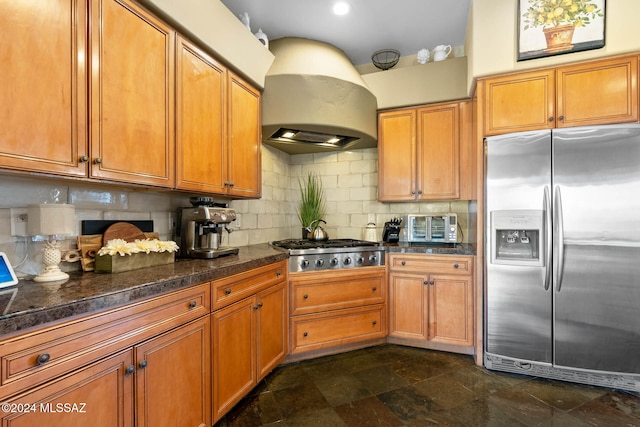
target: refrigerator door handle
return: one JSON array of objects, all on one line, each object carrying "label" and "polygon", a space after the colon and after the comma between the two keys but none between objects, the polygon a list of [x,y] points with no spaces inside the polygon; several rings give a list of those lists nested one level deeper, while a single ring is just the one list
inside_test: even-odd
[{"label": "refrigerator door handle", "polygon": [[545,229],[545,276],[544,287],[545,291],[549,290],[551,279],[552,265],[551,267],[552,259],[552,230],[551,226],[552,222],[552,216],[550,200],[550,191],[549,186],[544,186],[543,208],[545,215],[545,220],[543,226]]},{"label": "refrigerator door handle", "polygon": [[556,292],[560,292],[562,283],[564,262],[564,238],[563,221],[562,204],[560,187],[556,187],[554,197],[554,222],[556,230],[556,241],[557,247],[555,252],[557,255],[557,263],[555,267],[556,278],[555,282]]}]

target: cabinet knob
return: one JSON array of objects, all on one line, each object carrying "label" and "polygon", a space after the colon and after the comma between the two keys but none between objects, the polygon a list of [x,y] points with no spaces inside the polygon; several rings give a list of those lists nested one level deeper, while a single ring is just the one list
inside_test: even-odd
[{"label": "cabinet knob", "polygon": [[192,309],[196,307],[197,305],[196,301],[192,301],[190,302],[189,303],[189,308]]},{"label": "cabinet knob", "polygon": [[557,118],[561,121],[565,120],[564,119],[564,116],[562,115]]},{"label": "cabinet knob", "polygon": [[129,365],[125,370],[125,374],[129,375],[134,373],[135,371],[135,366],[133,365]]},{"label": "cabinet knob", "polygon": [[303,299],[306,299],[304,300],[308,299],[308,294],[304,294],[303,297]]},{"label": "cabinet knob", "polygon": [[422,189],[421,191],[420,189],[418,192],[418,195],[422,195],[423,193]]},{"label": "cabinet knob", "polygon": [[423,283],[425,285],[429,285],[430,284],[428,280],[424,280]]},{"label": "cabinet knob", "polygon": [[97,158],[95,159],[94,160],[94,164],[100,164],[102,163],[102,159],[101,158]]},{"label": "cabinet knob", "polygon": [[401,265],[404,266],[406,265],[406,261],[402,260],[404,261],[401,261]]},{"label": "cabinet knob", "polygon": [[138,366],[141,368],[145,368],[147,366],[148,362],[146,360],[142,360],[139,364]]},{"label": "cabinet knob", "polygon": [[281,271],[277,271],[276,274],[277,277],[279,277],[283,274],[282,273]]},{"label": "cabinet knob", "polygon": [[84,155],[80,157],[79,160],[80,163],[87,163],[89,161],[89,157],[85,155]]},{"label": "cabinet knob", "polygon": [[225,294],[228,295],[232,293],[230,292],[232,292],[230,288],[226,289],[225,290]]},{"label": "cabinet knob", "polygon": [[417,193],[415,191],[411,191],[411,195],[415,195]]},{"label": "cabinet knob", "polygon": [[554,121],[554,117],[552,116],[548,118],[549,123],[550,122],[553,122]]},{"label": "cabinet knob", "polygon": [[307,337],[308,336],[308,332],[304,332],[303,335],[303,337]]},{"label": "cabinet knob", "polygon": [[455,269],[458,269],[459,267],[459,263],[458,265],[457,263],[453,265],[454,270]]},{"label": "cabinet knob", "polygon": [[377,287],[373,287],[372,290],[373,292],[377,291]]},{"label": "cabinet knob", "polygon": [[41,365],[48,362],[50,359],[50,354],[46,353],[42,353],[44,354],[41,354],[37,357],[36,362],[37,365]]},{"label": "cabinet knob", "polygon": [[377,323],[377,320],[373,320],[372,323],[374,325],[378,324]]}]

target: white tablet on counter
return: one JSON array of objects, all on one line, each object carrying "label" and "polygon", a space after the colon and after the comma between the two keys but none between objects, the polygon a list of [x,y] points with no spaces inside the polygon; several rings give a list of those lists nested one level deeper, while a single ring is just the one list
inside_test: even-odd
[{"label": "white tablet on counter", "polygon": [[7,256],[4,252],[0,252],[0,289],[16,285],[18,282],[18,280]]}]

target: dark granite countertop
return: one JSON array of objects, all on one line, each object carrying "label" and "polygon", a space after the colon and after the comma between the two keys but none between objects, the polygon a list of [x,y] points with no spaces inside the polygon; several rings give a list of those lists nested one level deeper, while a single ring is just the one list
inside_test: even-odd
[{"label": "dark granite countertop", "polygon": [[70,274],[70,279],[63,283],[39,283],[29,280],[21,280],[18,286],[0,291],[0,337],[22,331],[51,322],[116,307],[147,298],[238,273],[289,258],[288,254],[283,250],[263,244],[240,247],[239,253],[210,260],[177,259],[175,263],[114,274],[88,273],[79,272]]},{"label": "dark granite countertop", "polygon": [[428,254],[457,255],[463,255],[476,256],[476,251],[475,246],[465,243],[453,244],[413,244],[400,242],[395,244],[387,243],[382,243],[389,253],[405,253]]}]

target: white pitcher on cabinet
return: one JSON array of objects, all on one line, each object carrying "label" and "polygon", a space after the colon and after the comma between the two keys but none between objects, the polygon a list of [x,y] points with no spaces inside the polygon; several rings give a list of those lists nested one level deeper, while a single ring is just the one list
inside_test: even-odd
[{"label": "white pitcher on cabinet", "polygon": [[433,55],[434,61],[440,61],[444,60],[448,57],[452,50],[451,46],[449,45],[437,45],[433,50]]}]

